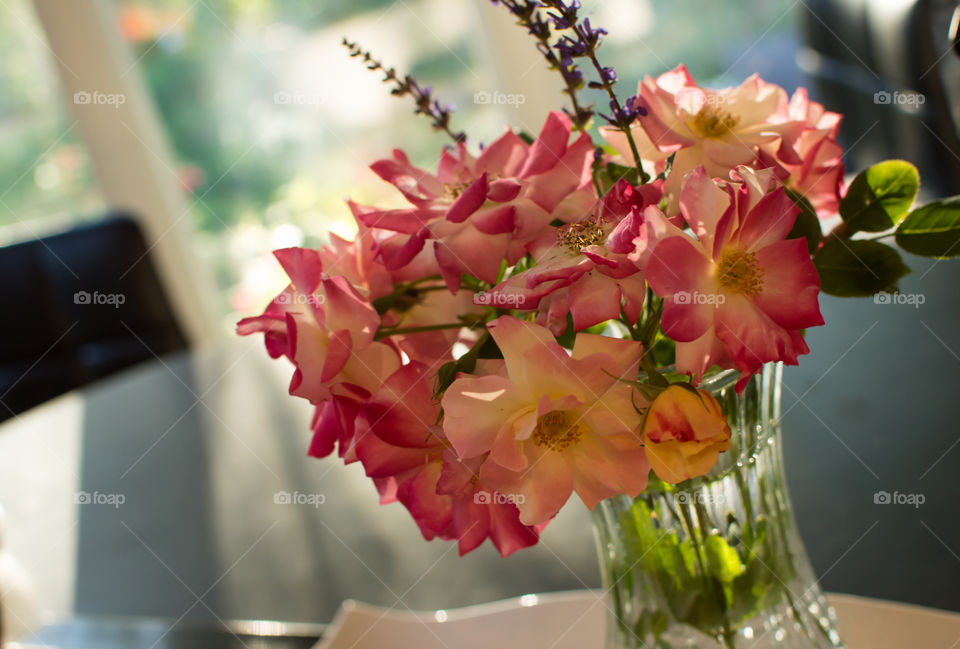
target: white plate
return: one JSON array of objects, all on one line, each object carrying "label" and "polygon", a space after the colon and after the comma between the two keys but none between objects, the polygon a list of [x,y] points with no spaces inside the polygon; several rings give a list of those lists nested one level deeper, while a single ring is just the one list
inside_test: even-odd
[{"label": "white plate", "polygon": [[429,612],[412,612],[404,608],[384,608],[347,600],[342,604],[325,637],[314,649],[385,649],[394,647],[416,649],[527,649],[541,647],[545,649],[600,649],[602,642],[606,609],[600,594],[587,591],[532,595],[458,609]]},{"label": "white plate", "polygon": [[[537,649],[601,649],[606,609],[599,593],[590,591],[574,591],[521,597],[458,609],[428,612],[412,612],[403,607],[383,608],[348,600],[343,603],[325,637],[314,649]],[[960,614],[903,604],[846,595],[829,594],[828,599],[837,612],[840,635],[851,649],[952,649],[960,645]]]}]

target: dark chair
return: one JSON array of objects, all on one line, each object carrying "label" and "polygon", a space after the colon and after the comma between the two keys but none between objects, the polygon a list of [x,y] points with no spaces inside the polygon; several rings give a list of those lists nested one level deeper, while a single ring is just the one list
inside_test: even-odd
[{"label": "dark chair", "polygon": [[957,29],[960,18],[960,4],[945,0],[916,0],[894,3],[884,0],[808,0],[802,15],[806,42],[811,51],[803,58],[810,74],[816,79],[820,97],[831,107],[839,107],[845,116],[840,135],[846,146],[852,146],[850,168],[861,168],[890,157],[905,158],[919,167],[928,196],[956,194],[960,189],[960,50]]},{"label": "dark chair", "polygon": [[137,223],[125,214],[111,214],[104,220],[55,235],[0,248],[0,302],[3,310],[0,332],[0,421],[60,394],[147,359],[187,347],[187,341],[170,308]]}]

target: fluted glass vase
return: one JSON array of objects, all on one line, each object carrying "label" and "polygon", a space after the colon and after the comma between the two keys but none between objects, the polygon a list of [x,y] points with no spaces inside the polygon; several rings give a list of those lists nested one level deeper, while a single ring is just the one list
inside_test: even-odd
[{"label": "fluted glass vase", "polygon": [[701,387],[711,392],[721,405],[732,430],[732,449],[722,454],[716,466],[708,475],[673,486],[653,479],[645,492],[637,498],[622,496],[603,501],[594,509],[594,526],[608,610],[606,649],[644,648],[649,649],[763,649],[768,648],[819,649],[844,647],[836,631],[833,613],[822,596],[796,528],[784,480],[779,424],[781,365],[770,365],[751,379],[740,396],[733,390],[739,374],[730,370],[707,377]]}]

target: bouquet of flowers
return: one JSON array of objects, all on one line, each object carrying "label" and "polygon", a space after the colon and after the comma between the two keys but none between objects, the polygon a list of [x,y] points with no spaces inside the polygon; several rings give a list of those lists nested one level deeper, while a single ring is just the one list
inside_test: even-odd
[{"label": "bouquet of flowers", "polygon": [[[568,108],[548,114],[537,136],[508,129],[495,141],[477,147],[451,128],[452,109],[435,100],[430,89],[384,66],[355,44],[344,41],[351,54],[382,73],[396,95],[413,97],[417,111],[452,138],[434,171],[418,168],[399,149],[370,168],[402,194],[410,206],[392,210],[348,202],[359,231],[352,242],[335,237],[322,249],[289,248],[274,252],[291,281],[260,315],[239,322],[239,334],[263,333],[269,355],[286,357],[295,367],[289,391],[315,408],[309,455],[361,463],[385,503],[398,501],[407,508],[426,539],[456,540],[462,555],[490,539],[503,556],[530,545],[575,492],[589,509],[617,494],[638,497],[652,480],[673,485],[707,474],[731,444],[731,427],[715,396],[697,386],[718,368],[738,371],[737,391],[769,363],[795,364],[809,351],[803,332],[824,323],[817,301],[821,292],[852,298],[893,290],[909,270],[892,244],[916,254],[942,258],[960,253],[960,196],[913,207],[920,180],[913,165],[896,159],[872,166],[844,184],[843,150],[836,140],[841,116],[810,100],[802,87],[792,95],[754,75],[735,88],[701,88],[683,66],[640,82],[636,94],[622,99],[615,90],[618,75],[597,58],[603,34],[568,0],[501,0],[563,79]],[[610,109],[601,113],[582,101],[584,86],[606,92]]]}]

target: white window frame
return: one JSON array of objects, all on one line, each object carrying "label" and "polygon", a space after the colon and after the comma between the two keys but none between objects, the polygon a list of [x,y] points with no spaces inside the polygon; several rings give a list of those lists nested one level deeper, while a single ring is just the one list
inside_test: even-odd
[{"label": "white window frame", "polygon": [[[191,344],[204,343],[222,334],[212,272],[190,252],[194,242],[190,202],[180,186],[166,136],[131,51],[118,33],[115,0],[32,0],[60,77],[63,93],[89,153],[103,195],[110,208],[128,210],[140,223],[152,258],[176,316]],[[487,54],[492,57],[499,92],[526,93],[526,100],[513,116],[524,129],[535,135],[549,110],[554,109],[561,98],[562,84],[547,69],[542,57],[526,39],[517,38],[519,29],[511,14],[485,0],[474,0],[481,27],[492,46]],[[125,101],[117,107],[77,104],[74,99],[76,92],[121,94]]]},{"label": "white window frame", "polygon": [[[65,100],[73,114],[95,170],[101,192],[109,208],[127,211],[140,222],[149,251],[177,320],[192,346],[213,340],[220,332],[215,285],[211,271],[191,253],[194,243],[190,204],[180,184],[162,127],[130,51],[117,30],[116,8],[112,0],[34,0],[34,6],[58,71]],[[97,105],[76,103],[76,93],[120,94],[124,100],[118,105]]]}]

